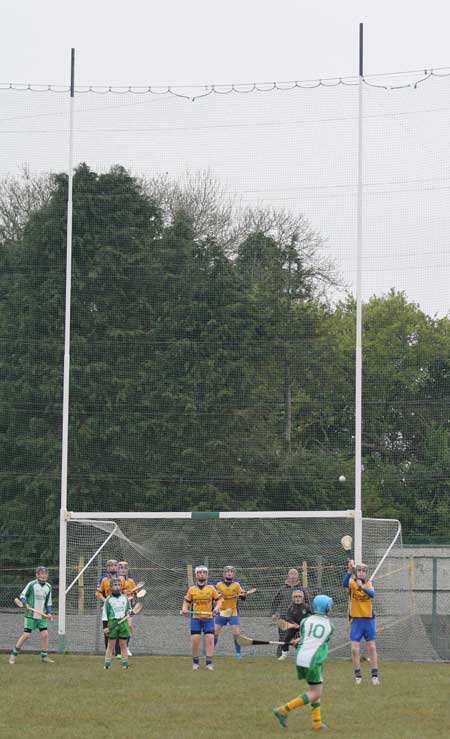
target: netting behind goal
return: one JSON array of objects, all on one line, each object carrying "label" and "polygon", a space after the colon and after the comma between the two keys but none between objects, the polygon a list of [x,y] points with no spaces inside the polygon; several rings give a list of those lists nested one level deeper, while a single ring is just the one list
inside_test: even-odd
[{"label": "netting behind goal", "polygon": [[[196,565],[206,563],[209,569],[209,580],[214,583],[221,578],[223,566],[229,562],[236,567],[238,579],[246,589],[256,587],[258,591],[241,606],[241,629],[243,633],[263,639],[278,639],[278,632],[271,619],[274,597],[283,588],[289,568],[298,569],[300,585],[307,589],[310,601],[318,592],[325,592],[334,599],[333,620],[336,630],[332,646],[334,656],[349,657],[348,598],[341,584],[346,568],[346,555],[340,544],[341,536],[354,532],[351,518],[246,518],[226,519],[205,517],[182,519],[71,520],[68,525],[68,578],[66,644],[70,651],[98,653],[104,649],[101,628],[101,607],[94,592],[108,558],[127,559],[134,580],[145,580],[146,593],[143,613],[136,618],[131,647],[134,654],[179,655],[190,653],[189,625],[178,613]],[[397,521],[365,519],[363,525],[364,557],[375,576],[377,625],[380,633],[379,650],[383,659],[437,659],[425,629],[415,609]],[[232,636],[224,631],[219,642],[218,654],[232,654]],[[255,654],[273,653],[274,647],[257,647]]]}]

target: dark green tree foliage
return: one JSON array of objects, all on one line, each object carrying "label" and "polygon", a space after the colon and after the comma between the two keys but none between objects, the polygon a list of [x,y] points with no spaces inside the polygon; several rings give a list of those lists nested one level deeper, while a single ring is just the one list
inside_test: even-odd
[{"label": "dark green tree foliage", "polygon": [[[233,258],[207,233],[199,237],[188,214],[181,210],[164,226],[160,206],[145,194],[138,181],[119,166],[100,176],[83,164],[75,172],[74,190],[68,507],[72,510],[119,510],[338,509],[353,507],[355,305],[350,299],[332,309],[316,298],[314,271],[296,237],[284,244],[258,230],[242,241]],[[60,492],[64,327],[67,177],[54,177],[50,197],[28,220],[19,239],[1,244],[0,320],[1,558],[14,564],[56,560]],[[449,509],[450,321],[430,319],[402,295],[394,292],[364,305],[363,432],[363,502],[366,515],[401,518],[408,539],[448,539]],[[339,474],[346,474],[347,484],[338,483]]]},{"label": "dark green tree foliage", "polygon": [[[391,291],[386,297],[370,299],[363,311],[363,493],[365,514],[376,517],[395,517],[401,520],[408,541],[447,541],[450,522],[449,484],[450,480],[449,448],[450,416],[450,388],[448,383],[450,347],[450,322],[448,318],[434,319],[426,315],[415,305],[408,302],[404,294]],[[351,302],[338,307],[332,320],[337,321],[334,332],[338,339],[351,372],[353,372],[355,305]],[[349,419],[354,414],[350,404]]]},{"label": "dark green tree foliage", "polygon": [[250,379],[242,353],[249,327],[247,300],[235,271],[219,246],[210,240],[196,241],[187,215],[180,212],[157,245],[153,257],[152,302],[149,324],[148,349],[142,398],[149,421],[142,472],[144,483],[153,493],[149,502],[151,509],[227,508],[237,504],[233,477],[238,460],[243,428],[240,410],[250,390]]},{"label": "dark green tree foliage", "polygon": [[[138,392],[130,373],[139,344],[142,335],[141,312],[148,298],[146,275],[149,269],[151,245],[161,234],[160,210],[143,196],[137,183],[121,167],[99,176],[82,164],[74,175],[72,329],[70,407],[69,490],[71,508],[98,508],[98,499],[111,493],[111,476],[121,470],[120,458],[127,453],[116,446],[117,432],[123,421],[120,411]],[[30,546],[37,559],[44,553],[46,559],[55,557],[57,541],[56,533],[60,483],[65,284],[67,178],[62,175],[55,178],[53,192],[48,204],[29,219],[21,242],[3,250],[2,259],[8,279],[3,278],[1,391],[2,409],[0,416],[2,439],[2,529],[5,537],[17,539],[24,548]],[[29,523],[35,515],[39,521],[38,530]]]},{"label": "dark green tree foliage", "polygon": [[259,458],[253,469],[260,493],[265,492],[265,506],[277,510],[289,509],[307,510],[351,507],[350,490],[336,484],[348,450],[330,444],[326,429],[330,423],[330,417],[325,418],[323,401],[327,391],[326,369],[333,354],[326,309],[314,297],[314,283],[310,269],[306,267],[301,248],[294,238],[286,245],[280,245],[272,237],[256,232],[241,244],[235,265],[245,280],[253,311],[253,321],[256,328],[255,341],[249,346],[249,363],[253,368],[255,382],[250,409],[255,429],[251,441]]}]

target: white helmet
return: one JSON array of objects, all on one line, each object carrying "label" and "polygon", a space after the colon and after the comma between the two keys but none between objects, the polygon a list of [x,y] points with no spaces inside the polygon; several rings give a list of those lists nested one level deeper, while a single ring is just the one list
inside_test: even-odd
[{"label": "white helmet", "polygon": [[204,572],[208,573],[208,567],[205,565],[200,565],[196,567],[195,568],[195,575],[199,574],[200,572]]}]

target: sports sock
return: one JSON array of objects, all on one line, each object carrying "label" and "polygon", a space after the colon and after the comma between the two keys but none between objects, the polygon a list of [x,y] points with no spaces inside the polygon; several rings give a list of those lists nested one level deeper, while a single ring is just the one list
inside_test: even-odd
[{"label": "sports sock", "polygon": [[110,668],[111,664],[111,659],[105,659],[105,668],[108,669]]},{"label": "sports sock", "polygon": [[315,701],[317,702],[311,703],[311,714],[312,718],[313,728],[317,729],[322,725],[320,701]]},{"label": "sports sock", "polygon": [[193,663],[198,665],[199,663],[199,658],[197,657],[193,657]]},{"label": "sports sock", "polygon": [[122,659],[122,666],[123,668],[128,667],[128,659]]},{"label": "sports sock", "polygon": [[234,636],[234,643],[236,654],[240,655],[241,653],[241,647],[236,638]]},{"label": "sports sock", "polygon": [[372,677],[378,677],[378,669],[376,668],[372,668],[371,673]]},{"label": "sports sock", "polygon": [[358,678],[362,677],[361,669],[359,668],[354,670],[355,677]]},{"label": "sports sock", "polygon": [[306,693],[290,701],[284,705],[280,709],[280,713],[283,715],[287,714],[290,711],[300,707],[309,703],[309,699]]},{"label": "sports sock", "polygon": [[41,651],[40,654],[41,657],[48,657],[48,652],[46,651]]},{"label": "sports sock", "polygon": [[13,649],[13,652],[12,652],[14,656],[17,656],[20,652],[21,650],[15,646]]},{"label": "sports sock", "polygon": [[206,665],[212,664],[212,658],[207,656],[205,661],[206,663]]}]

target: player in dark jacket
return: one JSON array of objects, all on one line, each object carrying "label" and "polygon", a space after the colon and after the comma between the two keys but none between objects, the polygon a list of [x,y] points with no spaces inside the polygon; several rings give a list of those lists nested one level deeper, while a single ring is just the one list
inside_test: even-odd
[{"label": "player in dark jacket", "polygon": [[[284,586],[276,593],[272,602],[272,617],[274,621],[280,619],[286,619],[288,610],[292,602],[292,594],[295,589],[304,592],[305,602],[309,607],[309,601],[308,594],[304,588],[300,584],[299,574],[297,569],[291,568],[288,573]],[[285,637],[285,630],[279,627],[279,637],[280,641],[284,641]],[[282,650],[279,644],[276,654],[280,657]]]},{"label": "player in dark jacket", "polygon": [[303,619],[312,614],[311,608],[305,602],[305,595],[303,591],[299,589],[292,592],[292,602],[287,611],[286,616],[286,621],[294,625],[286,630],[284,644],[282,647],[281,655],[277,659],[282,660],[287,659],[288,653],[289,645],[292,640],[298,637],[299,633],[300,625]]}]

